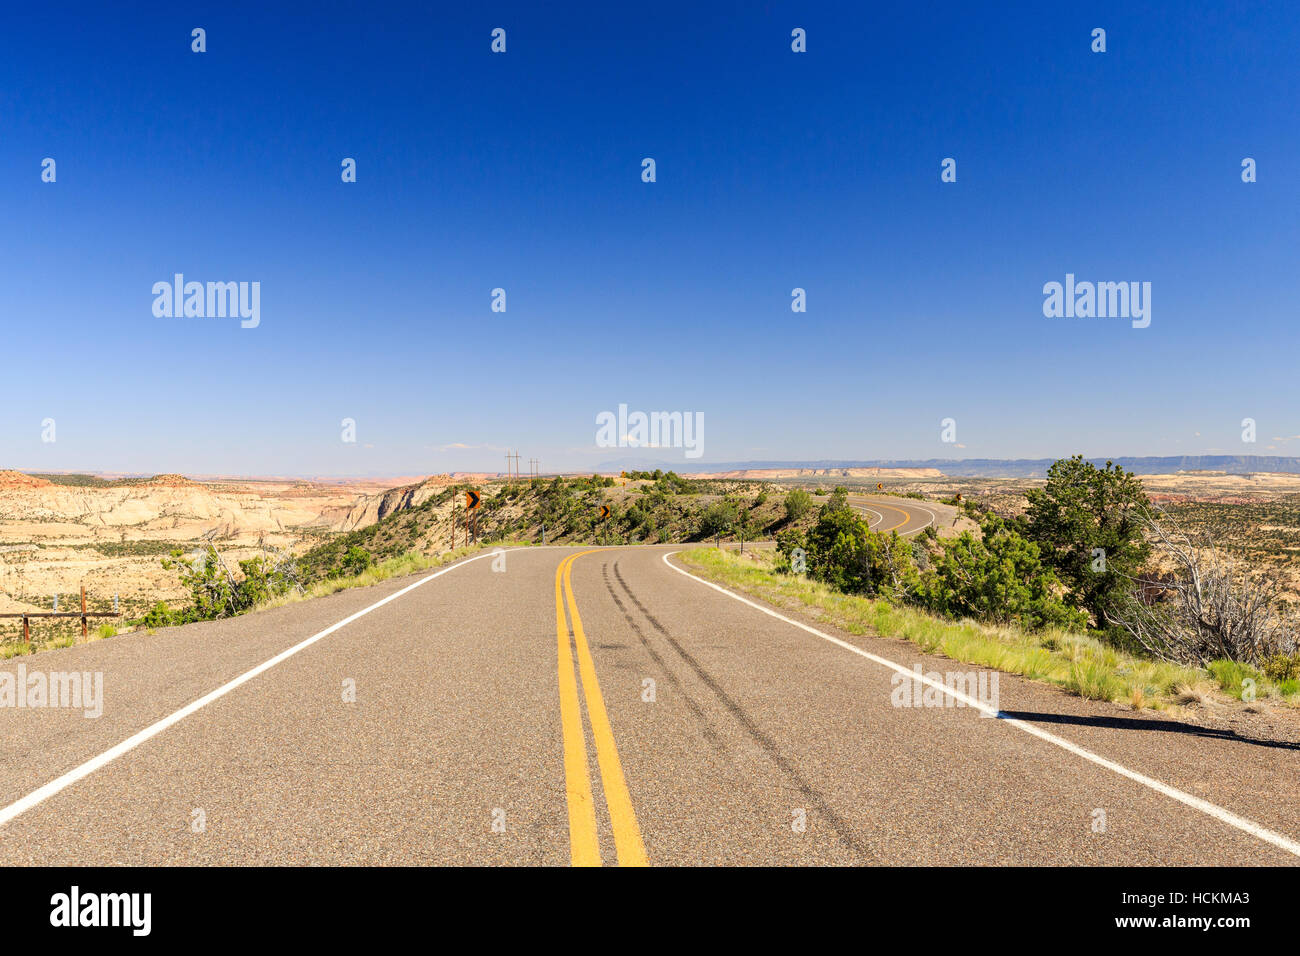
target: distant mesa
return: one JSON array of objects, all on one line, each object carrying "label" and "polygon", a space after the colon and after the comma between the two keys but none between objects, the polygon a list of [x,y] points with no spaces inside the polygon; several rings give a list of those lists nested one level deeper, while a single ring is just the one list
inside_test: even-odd
[{"label": "distant mesa", "polygon": [[160,487],[198,488],[204,485],[183,475],[171,473],[152,476],[127,476],[115,478],[106,478],[98,474],[66,473],[28,474],[12,470],[0,470],[0,488],[42,488],[59,486],[89,488],[136,487]]},{"label": "distant mesa", "polygon": [[944,476],[938,468],[877,467],[811,468],[789,467],[788,468],[744,469],[696,474],[700,478],[731,479],[753,479],[768,480],[799,477],[852,478],[875,477],[902,478],[938,478]]},{"label": "distant mesa", "polygon": [[53,484],[45,479],[32,476],[11,470],[0,470],[0,490],[23,488],[37,488],[50,486]]},{"label": "distant mesa", "polygon": [[128,484],[140,486],[159,487],[201,487],[200,483],[182,475],[170,473],[142,479],[130,479],[122,480],[119,484]]},{"label": "distant mesa", "polygon": [[[914,477],[1044,478],[1056,459],[1041,459],[939,459],[775,461],[770,460],[721,462],[705,464],[684,462],[670,463],[625,459],[601,462],[596,470],[616,473],[621,470],[674,470],[681,474],[724,477],[743,476],[748,477],[818,475],[852,477],[872,477],[879,473],[871,469],[882,469],[881,476]],[[1195,472],[1230,474],[1300,474],[1300,458],[1245,455],[1197,455],[1094,458],[1086,459],[1101,468],[1107,460],[1139,475],[1167,475]]]}]

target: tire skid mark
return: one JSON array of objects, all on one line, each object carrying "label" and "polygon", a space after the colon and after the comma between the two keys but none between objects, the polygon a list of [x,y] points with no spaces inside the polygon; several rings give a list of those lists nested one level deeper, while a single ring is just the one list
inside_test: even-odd
[{"label": "tire skid mark", "polygon": [[632,591],[623,577],[616,562],[614,569],[615,576],[627,596],[654,628],[674,649],[721,703],[787,778],[795,790],[828,821],[839,838],[860,860],[875,863],[885,862],[857,840],[851,828],[826,799],[799,771],[774,742],[745,712],[742,708],[648,610]]},{"label": "tire skid mark", "polygon": [[[703,709],[688,692],[676,674],[649,641],[642,628],[637,623],[615,591],[609,576],[609,563],[602,564],[602,575],[610,595],[647,652],[663,673],[671,686],[685,703],[687,707],[700,723],[702,732],[709,743],[721,752],[726,753],[728,748],[709,720]],[[617,574],[617,562],[615,568]]]}]

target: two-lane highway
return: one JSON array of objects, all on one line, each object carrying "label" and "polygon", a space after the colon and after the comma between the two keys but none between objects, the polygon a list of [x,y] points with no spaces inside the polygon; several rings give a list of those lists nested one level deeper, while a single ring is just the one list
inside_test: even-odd
[{"label": "two-lane highway", "polygon": [[472,558],[440,572],[227,621],[122,637],[4,663],[3,672],[99,671],[104,679],[104,716],[41,707],[0,711],[0,862],[11,864],[177,863],[186,864],[919,864],[990,863],[1113,864],[1294,863],[1298,855],[1297,750],[1064,696],[1054,689],[1001,674],[999,720],[936,692],[923,707],[897,692],[903,670],[971,671],[895,640],[855,636],[798,620],[693,578],[668,547],[526,548]]},{"label": "two-lane highway", "polygon": [[868,514],[868,524],[873,530],[881,532],[895,531],[902,535],[914,534],[929,526],[942,527],[951,525],[957,512],[952,506],[896,496],[879,495],[849,494],[846,499],[850,507]]}]

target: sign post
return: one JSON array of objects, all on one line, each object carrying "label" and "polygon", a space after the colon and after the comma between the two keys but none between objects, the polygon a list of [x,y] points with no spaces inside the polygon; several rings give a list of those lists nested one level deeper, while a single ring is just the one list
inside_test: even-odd
[{"label": "sign post", "polygon": [[477,518],[476,511],[479,507],[481,503],[481,497],[479,492],[475,490],[466,490],[466,508],[468,513],[467,522],[467,546],[469,545],[470,531],[470,519],[472,519],[474,541],[477,542]]}]

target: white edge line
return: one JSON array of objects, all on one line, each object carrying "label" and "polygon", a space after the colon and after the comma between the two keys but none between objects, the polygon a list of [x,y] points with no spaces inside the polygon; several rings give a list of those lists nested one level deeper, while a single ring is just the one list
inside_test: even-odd
[{"label": "white edge line", "polygon": [[933,525],[937,528],[938,516],[932,509],[923,505],[912,505],[912,506],[924,511],[931,516],[931,521],[925,526],[923,526],[921,530],[928,526]]},{"label": "white edge line", "polygon": [[300,642],[171,714],[152,724],[99,755],[90,759],[6,807],[0,811],[0,827],[142,744],[204,707],[348,624],[450,571],[482,558],[494,556],[493,551],[484,553],[459,561],[424,577]]},{"label": "white edge line", "polygon": [[905,505],[895,506],[904,511],[909,507],[924,511],[930,515],[930,521],[916,530],[916,532],[922,531],[927,527],[934,525],[937,529],[937,523],[938,519],[936,513],[929,508],[923,505],[914,504],[910,498],[909,503]]},{"label": "white edge line", "polygon": [[[920,532],[929,526],[934,525],[937,527],[937,515],[929,508],[919,505],[909,505],[905,506],[885,506],[892,507],[906,514],[906,507],[913,507],[924,511],[930,515],[931,520],[912,533]],[[865,504],[857,505],[857,507],[876,516],[878,520],[876,525],[883,521],[883,515],[879,512],[869,507]],[[874,530],[875,526],[868,522],[869,527]],[[863,499],[869,496],[862,495]],[[876,502],[878,505],[883,503]],[[907,524],[906,520],[903,524]]]},{"label": "white edge line", "polygon": [[[1017,728],[1115,773],[1134,781],[1296,856],[1300,856],[1300,843],[1200,798],[1127,768],[1071,742],[1018,719],[1001,717],[998,723]],[[819,637],[853,653],[927,685],[990,717],[999,717],[999,711],[978,700],[894,662],[864,650],[750,600],[730,590],[692,574],[669,561],[669,557],[680,552],[674,551],[662,556],[666,565],[681,574],[764,613]]]}]

